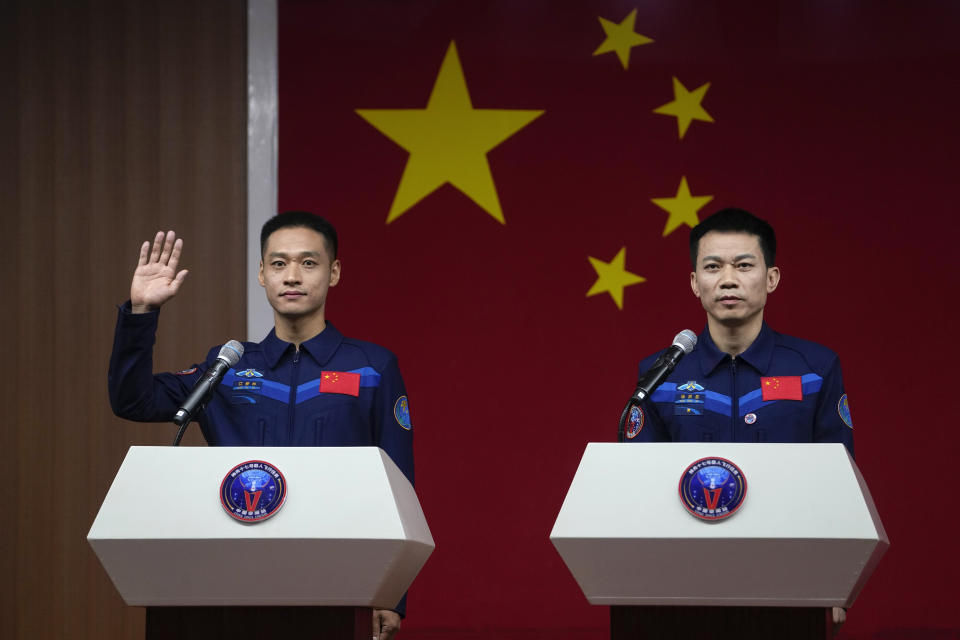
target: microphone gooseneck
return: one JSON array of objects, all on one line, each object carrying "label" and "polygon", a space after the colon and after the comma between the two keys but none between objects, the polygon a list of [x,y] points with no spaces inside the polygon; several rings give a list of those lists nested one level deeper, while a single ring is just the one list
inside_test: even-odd
[{"label": "microphone gooseneck", "polygon": [[172,420],[176,425],[180,426],[172,446],[178,446],[187,426],[196,412],[204,407],[212,395],[214,390],[231,367],[235,366],[243,355],[244,349],[243,345],[235,340],[231,340],[223,345],[214,363],[201,377],[190,394],[177,411]]},{"label": "microphone gooseneck", "polygon": [[638,406],[660,386],[673,370],[681,358],[693,350],[697,342],[697,335],[692,330],[683,330],[675,336],[672,345],[660,355],[649,370],[640,375],[634,392],[628,401],[620,417],[618,431],[618,442],[625,442],[625,424],[632,408]]}]

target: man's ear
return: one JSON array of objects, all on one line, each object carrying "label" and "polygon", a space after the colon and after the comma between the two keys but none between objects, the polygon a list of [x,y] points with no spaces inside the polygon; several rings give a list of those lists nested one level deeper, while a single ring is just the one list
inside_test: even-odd
[{"label": "man's ear", "polygon": [[331,271],[330,286],[336,286],[339,281],[341,273],[341,263],[339,259],[335,259],[331,264]]},{"label": "man's ear", "polygon": [[780,273],[779,267],[774,266],[767,269],[767,294],[772,293],[777,287],[780,281],[781,274]]},{"label": "man's ear", "polygon": [[698,288],[696,272],[690,272],[690,285],[693,293],[698,299],[700,296],[699,288]]},{"label": "man's ear", "polygon": [[264,267],[262,258],[259,265],[258,276],[258,281],[261,287],[265,287],[264,272]]}]

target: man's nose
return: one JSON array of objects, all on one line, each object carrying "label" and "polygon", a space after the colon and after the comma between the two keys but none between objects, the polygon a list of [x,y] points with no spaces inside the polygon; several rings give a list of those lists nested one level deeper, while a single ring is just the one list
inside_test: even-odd
[{"label": "man's nose", "polygon": [[294,263],[290,263],[284,271],[284,282],[288,284],[293,283],[300,283],[300,271],[299,266]]},{"label": "man's nose", "polygon": [[719,282],[720,287],[725,288],[734,288],[738,286],[737,277],[736,279],[737,272],[734,265],[727,265],[721,270]]}]

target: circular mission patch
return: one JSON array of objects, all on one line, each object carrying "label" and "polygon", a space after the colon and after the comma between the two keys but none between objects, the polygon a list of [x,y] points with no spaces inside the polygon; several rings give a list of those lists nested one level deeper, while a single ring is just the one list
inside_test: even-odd
[{"label": "circular mission patch", "polygon": [[239,464],[229,471],[222,481],[220,489],[221,504],[230,516],[242,522],[251,523],[262,521],[275,514],[285,502],[286,484],[283,474],[272,464],[258,460],[251,460]]},{"label": "circular mission patch", "polygon": [[747,489],[747,483],[743,472],[731,461],[717,457],[701,458],[688,466],[682,475],[679,484],[679,494],[684,508],[695,517],[707,521],[718,521],[733,515],[742,505]]}]

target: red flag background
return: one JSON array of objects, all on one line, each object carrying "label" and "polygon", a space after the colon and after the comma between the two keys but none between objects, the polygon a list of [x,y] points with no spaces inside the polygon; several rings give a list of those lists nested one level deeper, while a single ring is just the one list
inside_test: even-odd
[{"label": "red flag background", "polygon": [[[345,334],[381,343],[397,353],[407,383],[416,438],[417,487],[438,547],[411,590],[406,637],[444,628],[446,638],[581,628],[584,637],[603,637],[608,610],[588,605],[547,538],[586,442],[614,440],[619,412],[634,383],[638,359],[667,345],[677,330],[703,328],[705,315],[688,288],[688,223],[723,206],[741,206],[772,221],[780,238],[781,286],[769,301],[766,318],[777,330],[825,343],[841,355],[856,433],[857,455],[893,545],[850,614],[845,637],[955,637],[960,627],[953,577],[960,569],[953,537],[958,525],[950,462],[957,447],[955,410],[941,389],[953,385],[955,351],[945,334],[957,306],[952,270],[957,208],[955,197],[960,4],[948,2],[616,2],[291,2],[280,2],[280,209],[313,209],[334,221],[341,233],[342,283],[330,295],[327,315]],[[386,222],[409,160],[423,184],[452,173],[458,162],[482,167],[482,152],[465,157],[486,124],[453,132],[444,111],[379,113],[394,124],[375,126],[373,110],[424,110],[453,41],[474,109],[543,110],[486,154],[504,223],[460,188],[445,184]],[[708,118],[693,119],[681,139],[678,116],[654,112],[675,100],[675,80],[695,94]],[[594,55],[607,38],[601,19],[653,41],[626,48],[626,68],[615,50]],[[445,163],[430,165],[422,146],[397,144],[404,134],[441,150]],[[633,273],[645,280],[624,286],[619,308],[616,274]],[[625,509],[645,484],[639,471],[636,485],[622,487]],[[416,119],[418,130],[399,132],[403,118]],[[687,203],[672,219],[667,208]]]}]

